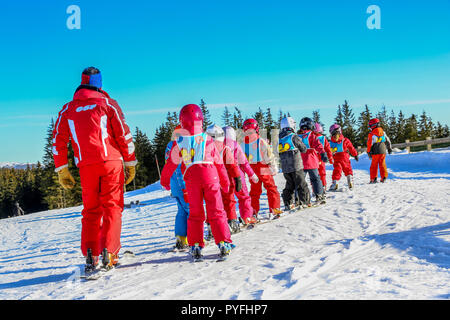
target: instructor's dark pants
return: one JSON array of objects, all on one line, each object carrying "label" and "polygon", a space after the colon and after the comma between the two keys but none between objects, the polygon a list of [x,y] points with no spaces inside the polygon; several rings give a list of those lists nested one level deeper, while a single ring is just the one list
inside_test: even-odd
[{"label": "instructor's dark pants", "polygon": [[291,203],[295,193],[297,193],[301,204],[310,204],[310,193],[307,182],[306,183],[305,176],[303,170],[283,174],[286,180],[286,184],[284,189],[282,193],[283,203],[284,201],[285,206],[289,206]]}]

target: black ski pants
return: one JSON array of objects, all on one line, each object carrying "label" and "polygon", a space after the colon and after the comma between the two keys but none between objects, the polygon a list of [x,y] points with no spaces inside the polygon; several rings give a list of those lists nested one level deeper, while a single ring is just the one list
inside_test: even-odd
[{"label": "black ski pants", "polygon": [[302,170],[283,174],[286,180],[286,184],[284,189],[282,193],[283,203],[284,201],[285,206],[289,206],[292,202],[295,193],[297,195],[301,204],[309,204],[311,200],[310,197],[310,191],[308,185],[306,181],[304,171]]}]

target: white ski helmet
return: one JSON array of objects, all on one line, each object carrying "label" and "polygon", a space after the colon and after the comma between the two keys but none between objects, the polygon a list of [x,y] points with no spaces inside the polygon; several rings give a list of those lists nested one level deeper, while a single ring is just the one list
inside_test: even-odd
[{"label": "white ski helmet", "polygon": [[281,120],[280,127],[282,129],[287,128],[291,128],[294,132],[296,129],[296,124],[295,120],[291,117],[286,117]]},{"label": "white ski helmet", "polygon": [[225,137],[225,135],[223,129],[215,124],[211,124],[213,125],[208,126],[205,132],[215,140],[222,141],[224,141]]},{"label": "white ski helmet", "polygon": [[224,128],[223,126],[223,130],[225,134],[225,138],[228,140],[236,141],[237,137],[236,138],[236,133],[233,127],[229,126],[225,126]]}]

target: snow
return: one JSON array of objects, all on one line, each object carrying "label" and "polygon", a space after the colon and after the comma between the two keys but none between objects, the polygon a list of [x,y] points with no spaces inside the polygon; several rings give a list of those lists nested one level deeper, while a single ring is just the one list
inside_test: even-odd
[{"label": "snow", "polygon": [[[215,263],[217,251],[215,244],[205,247],[206,260],[202,263],[191,263],[187,253],[166,252],[174,243],[174,220],[176,205],[169,192],[162,190],[158,183],[126,194],[126,202],[140,200],[140,206],[127,209],[123,213],[122,251],[132,250],[137,257],[124,261],[123,265],[97,281],[83,282],[77,278],[84,262],[79,249],[81,207],[53,210],[23,216],[0,220],[0,300],[11,299],[178,299],[186,300],[205,299],[266,299],[287,300],[312,299],[450,299],[450,168],[450,148],[408,154],[401,151],[388,156],[389,180],[384,184],[369,185],[369,160],[363,154],[357,164],[353,159],[355,190],[328,194],[328,201],[324,206],[291,214],[280,219],[232,236],[236,246],[227,262]],[[285,186],[281,173],[275,177],[280,190]],[[265,193],[261,201],[263,209],[268,209]],[[331,182],[331,167],[328,167],[328,181]],[[339,183],[346,189],[344,178]]]}]

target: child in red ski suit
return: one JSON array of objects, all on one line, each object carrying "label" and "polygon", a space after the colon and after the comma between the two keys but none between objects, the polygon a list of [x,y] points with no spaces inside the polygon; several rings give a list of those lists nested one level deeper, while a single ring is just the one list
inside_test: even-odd
[{"label": "child in red ski suit", "polygon": [[350,155],[354,157],[357,162],[359,160],[358,153],[354,147],[349,139],[343,136],[341,128],[338,124],[335,124],[330,127],[331,140],[330,143],[331,150],[333,154],[334,163],[333,166],[334,168],[332,176],[332,184],[330,187],[330,191],[336,191],[338,187],[338,181],[340,180],[342,171],[347,178],[348,186],[351,190],[353,187],[353,173],[351,164],[350,159]]},{"label": "child in red ski suit", "polygon": [[233,127],[227,126],[223,128],[225,135],[224,145],[230,149],[234,157],[234,161],[238,166],[242,183],[242,187],[240,191],[235,191],[233,196],[231,193],[224,201],[229,209],[235,211],[236,201],[234,195],[239,199],[238,200],[240,217],[244,225],[254,224],[258,221],[253,215],[253,209],[251,204],[251,200],[246,183],[245,173],[253,183],[258,183],[259,179],[251,167],[241,147],[237,142],[236,133]]},{"label": "child in red ski suit", "polygon": [[221,195],[221,189],[228,192],[230,185],[227,172],[219,153],[212,139],[203,130],[203,115],[201,110],[195,103],[183,107],[180,112],[180,122],[185,132],[180,131],[180,135],[173,145],[168,159],[161,173],[161,184],[165,189],[170,190],[170,178],[180,163],[186,186],[187,196],[190,208],[188,220],[187,237],[192,255],[194,250],[201,250],[204,246],[204,223],[206,218],[203,204],[205,200],[207,217],[216,243],[222,252],[222,247],[226,248],[227,253],[231,252],[232,242]]},{"label": "child in red ski suit", "polygon": [[260,197],[262,193],[262,186],[263,184],[267,192],[269,208],[269,212],[275,215],[282,213],[280,206],[280,195],[274,180],[273,176],[278,173],[278,166],[274,155],[270,146],[267,141],[259,136],[259,125],[255,119],[248,119],[243,122],[244,140],[241,146],[254,172],[258,177],[259,181],[255,183],[251,181],[251,187],[250,194],[253,211],[253,215],[257,215],[260,208]]},{"label": "child in red ski suit", "polygon": [[228,174],[230,185],[228,192],[221,190],[222,199],[224,203],[224,208],[227,214],[228,222],[232,234],[240,231],[239,221],[237,219],[234,196],[235,192],[240,192],[242,188],[242,182],[239,168],[234,159],[234,156],[230,148],[224,144],[225,136],[223,129],[215,124],[212,124],[207,128],[206,133],[213,138],[217,149],[222,159]]},{"label": "child in red ski suit", "polygon": [[[323,135],[323,130],[322,126],[318,123],[315,123],[314,132],[323,146],[328,158],[330,164],[333,164],[333,158],[329,142],[325,135]],[[323,185],[324,191],[325,193],[327,184],[326,181],[326,164],[324,161],[320,161],[318,171]]]},{"label": "child in red ski suit", "polygon": [[316,134],[312,131],[314,128],[314,122],[309,117],[301,118],[299,135],[308,150],[304,153],[301,153],[305,174],[308,173],[312,186],[313,192],[316,198],[316,203],[324,203],[325,201],[324,189],[318,171],[320,161],[327,162],[328,160],[326,153]]}]

